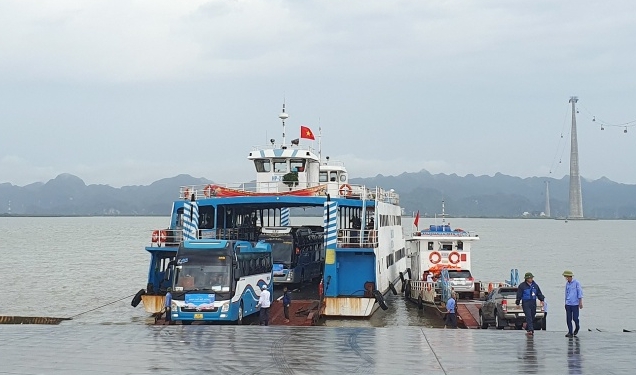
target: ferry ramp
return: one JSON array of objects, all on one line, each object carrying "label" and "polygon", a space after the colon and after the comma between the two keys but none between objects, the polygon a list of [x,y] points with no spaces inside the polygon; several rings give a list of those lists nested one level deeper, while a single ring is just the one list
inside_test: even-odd
[{"label": "ferry ramp", "polygon": [[400,326],[387,328],[248,326],[165,326],[81,324],[70,322],[55,326],[31,325],[0,325],[0,374],[176,374],[222,373],[231,374],[399,374],[416,373],[439,374],[510,374],[523,373],[546,374],[633,374],[633,348],[636,344],[636,333],[581,332],[577,338],[565,339],[563,331],[542,331],[529,338],[521,331],[432,329]]},{"label": "ferry ramp", "polygon": [[479,309],[481,306],[481,302],[477,301],[466,301],[468,302],[458,301],[457,306],[458,324],[466,328],[472,329],[476,329],[480,328],[479,323]]}]

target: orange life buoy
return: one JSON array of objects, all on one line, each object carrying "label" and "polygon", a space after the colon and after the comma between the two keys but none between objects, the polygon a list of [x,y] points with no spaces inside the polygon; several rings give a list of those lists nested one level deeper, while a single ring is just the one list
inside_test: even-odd
[{"label": "orange life buoy", "polygon": [[159,238],[160,242],[165,243],[167,239],[167,231],[165,230],[161,230],[159,233]]},{"label": "orange life buoy", "polygon": [[435,251],[429,255],[429,260],[432,264],[436,264],[440,262],[441,260],[441,255],[439,252]]},{"label": "orange life buoy", "polygon": [[211,197],[213,188],[211,184],[208,185],[204,187],[206,188],[203,189],[204,195],[206,197]]},{"label": "orange life buoy", "polygon": [[159,232],[158,230],[154,230],[152,233],[151,240],[154,244],[155,243],[159,240]]},{"label": "orange life buoy", "polygon": [[190,192],[189,188],[185,188],[183,191],[183,197],[186,199],[190,199]]},{"label": "orange life buoy", "polygon": [[350,196],[352,192],[352,189],[350,185],[345,183],[346,184],[342,184],[339,189],[339,194],[342,196]]},{"label": "orange life buoy", "polygon": [[458,252],[454,251],[449,254],[448,259],[450,263],[455,264],[459,263],[460,259],[460,255]]}]

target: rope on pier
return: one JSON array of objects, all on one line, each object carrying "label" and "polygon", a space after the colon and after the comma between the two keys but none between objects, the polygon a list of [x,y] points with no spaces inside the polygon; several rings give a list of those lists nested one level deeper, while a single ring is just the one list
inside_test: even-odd
[{"label": "rope on pier", "polygon": [[0,324],[49,324],[56,325],[65,320],[71,320],[76,317],[112,304],[131,297],[135,295],[134,294],[127,296],[97,307],[72,316],[64,318],[50,317],[17,316],[0,316]]},{"label": "rope on pier", "polygon": [[123,297],[119,299],[105,304],[97,307],[80,313],[72,316],[68,319],[72,319],[78,316],[100,309],[104,307],[115,303],[132,297],[135,296],[136,293]]},{"label": "rope on pier", "polygon": [[421,330],[422,334],[423,334],[426,341],[433,354],[434,355],[436,360],[444,374],[446,375],[448,374],[446,370],[443,366],[438,356],[427,337],[422,328]]}]

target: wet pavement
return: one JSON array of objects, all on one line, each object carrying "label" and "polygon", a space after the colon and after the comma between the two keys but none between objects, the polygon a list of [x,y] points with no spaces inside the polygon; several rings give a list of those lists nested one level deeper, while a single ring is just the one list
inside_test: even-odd
[{"label": "wet pavement", "polygon": [[368,328],[323,327],[195,326],[92,325],[63,323],[58,326],[14,325],[0,326],[0,374],[182,374],[205,373],[244,374],[404,374],[408,373],[451,374],[629,374],[634,372],[633,357],[636,333],[581,332],[578,338],[564,338],[564,332],[537,332],[534,338],[527,338],[522,331],[432,329],[412,327]]}]

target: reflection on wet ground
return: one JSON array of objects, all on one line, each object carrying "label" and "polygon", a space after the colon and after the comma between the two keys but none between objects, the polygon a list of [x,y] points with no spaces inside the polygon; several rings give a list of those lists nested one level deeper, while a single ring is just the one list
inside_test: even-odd
[{"label": "reflection on wet ground", "polygon": [[423,373],[432,374],[512,374],[517,373],[542,374],[633,373],[632,356],[636,335],[628,333],[583,332],[579,338],[565,339],[562,332],[538,332],[532,339],[517,331],[433,329],[401,326],[386,328],[211,326],[78,325],[65,323],[59,326],[0,326],[0,374],[168,374],[181,373],[272,374],[322,374],[345,373],[388,374]]}]

